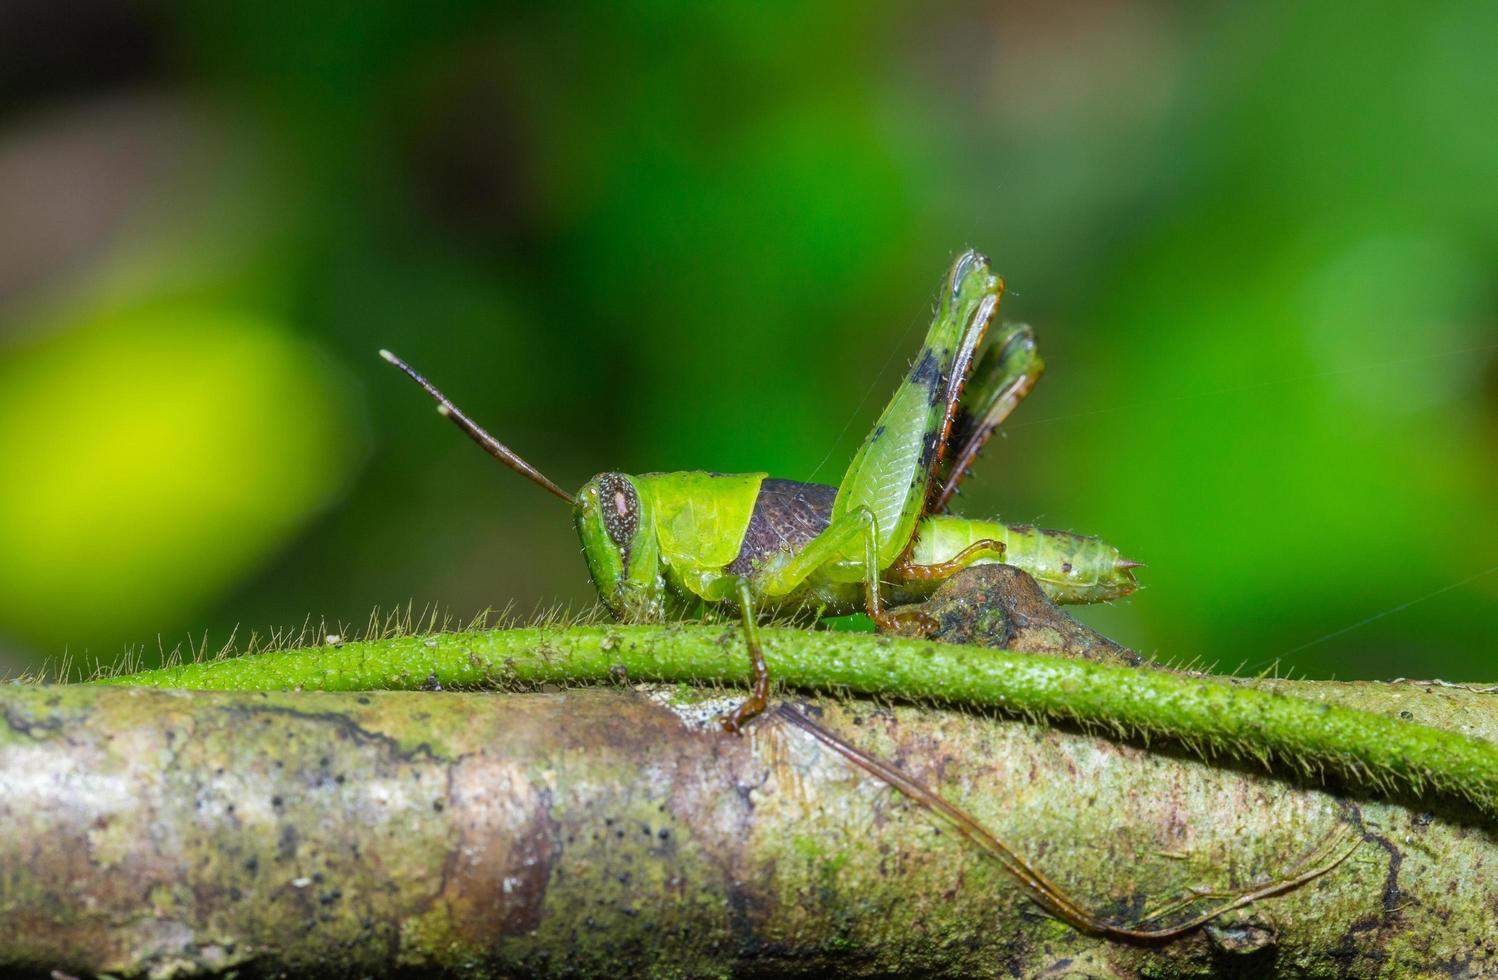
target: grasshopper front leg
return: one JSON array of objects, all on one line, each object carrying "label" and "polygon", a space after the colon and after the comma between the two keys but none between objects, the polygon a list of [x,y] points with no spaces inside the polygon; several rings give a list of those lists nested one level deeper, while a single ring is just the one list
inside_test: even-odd
[{"label": "grasshopper front leg", "polygon": [[757,594],[769,598],[780,598],[791,594],[816,577],[832,581],[854,581],[863,583],[866,610],[880,628],[891,629],[920,613],[884,611],[880,592],[879,534],[877,519],[867,507],[860,507],[851,513],[836,519],[816,538],[785,564],[768,569],[754,579],[754,589]]},{"label": "grasshopper front leg", "polygon": [[744,636],[750,657],[751,669],[751,694],[728,715],[720,719],[724,730],[730,733],[736,733],[750,720],[765,711],[768,706],[769,676],[759,635],[752,587],[746,578],[738,578],[733,582],[742,616]]},{"label": "grasshopper front leg", "polygon": [[748,578],[720,579],[712,591],[724,594],[731,589],[737,592],[752,666],[753,686],[751,695],[722,720],[725,730],[733,733],[768,707],[768,676],[754,613],[754,598],[776,599],[787,596],[819,577],[827,581],[862,581],[867,611],[880,629],[889,631],[915,619],[926,629],[935,624],[919,610],[885,611],[881,603],[878,522],[871,510],[862,506],[830,523],[827,528],[784,564],[768,567]]},{"label": "grasshopper front leg", "polygon": [[[844,562],[844,556],[853,551],[862,543],[865,569],[869,568],[877,546],[877,525],[871,512],[862,506],[854,513],[834,521],[805,547],[783,564],[754,573],[752,577],[720,578],[707,589],[709,595],[735,593],[743,618],[744,635],[749,649],[752,674],[752,694],[721,720],[725,731],[736,732],[747,722],[764,711],[768,703],[768,675],[759,638],[754,606],[755,597],[779,598],[794,592],[816,573]],[[871,604],[878,605],[876,580],[867,590],[872,589]]]}]

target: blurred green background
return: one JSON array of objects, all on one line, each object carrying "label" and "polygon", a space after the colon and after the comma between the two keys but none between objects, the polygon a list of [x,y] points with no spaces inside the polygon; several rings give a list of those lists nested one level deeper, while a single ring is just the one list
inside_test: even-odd
[{"label": "blurred green background", "polygon": [[373,607],[438,604],[463,618],[489,606],[590,602],[590,585],[564,508],[476,451],[374,352],[396,349],[542,470],[569,487],[600,470],[745,469],[834,483],[920,341],[935,286],[956,250],[987,251],[1009,282],[1004,314],[1035,324],[1051,371],[986,456],[959,505],[964,512],[1098,533],[1149,565],[1132,599],[1079,614],[1131,646],[1165,657],[1346,677],[1405,675],[1498,681],[1498,231],[1498,4],[1309,4],[466,3],[118,4],[110,0],[9,0],[0,7],[0,657],[8,670],[67,653],[90,661],[313,621],[364,623]]}]

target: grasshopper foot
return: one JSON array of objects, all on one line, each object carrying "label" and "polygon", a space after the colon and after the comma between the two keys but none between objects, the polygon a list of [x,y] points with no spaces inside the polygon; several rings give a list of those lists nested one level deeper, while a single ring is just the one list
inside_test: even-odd
[{"label": "grasshopper foot", "polygon": [[729,714],[720,717],[719,721],[724,731],[731,734],[739,733],[747,723],[765,711],[768,706],[768,700],[765,694],[756,690],[750,697],[741,703]]},{"label": "grasshopper foot", "polygon": [[904,608],[887,611],[880,611],[870,615],[880,632],[891,632],[920,637],[924,637],[936,631],[941,624],[936,618],[919,609],[913,608]]}]

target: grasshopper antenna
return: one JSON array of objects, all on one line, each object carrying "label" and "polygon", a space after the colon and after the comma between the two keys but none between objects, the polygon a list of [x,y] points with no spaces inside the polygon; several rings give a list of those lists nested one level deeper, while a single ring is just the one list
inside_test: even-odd
[{"label": "grasshopper antenna", "polygon": [[420,386],[438,402],[438,412],[450,420],[471,439],[488,453],[515,471],[571,505],[576,505],[576,498],[564,491],[530,464],[491,435],[467,416],[433,385],[419,373],[390,351],[381,349],[379,353],[382,358],[399,369]]}]

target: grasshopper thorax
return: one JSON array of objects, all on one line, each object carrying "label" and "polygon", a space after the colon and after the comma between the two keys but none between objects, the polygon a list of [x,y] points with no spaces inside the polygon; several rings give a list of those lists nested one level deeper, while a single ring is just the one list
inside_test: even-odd
[{"label": "grasshopper thorax", "polygon": [[575,503],[575,521],[590,574],[601,598],[614,614],[625,621],[655,621],[663,618],[666,594],[654,526],[654,513],[642,495],[640,482],[625,474],[612,472],[596,475],[579,491]]}]

